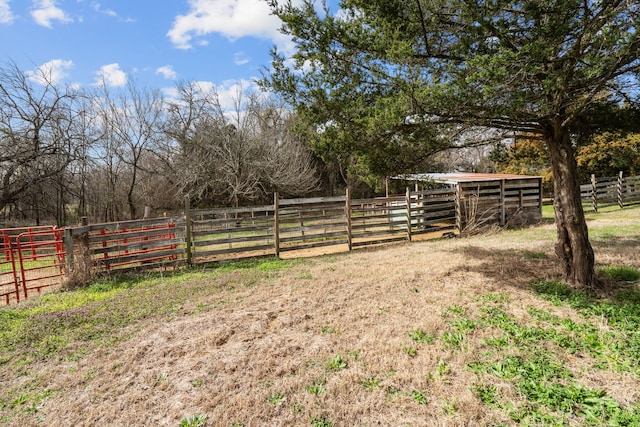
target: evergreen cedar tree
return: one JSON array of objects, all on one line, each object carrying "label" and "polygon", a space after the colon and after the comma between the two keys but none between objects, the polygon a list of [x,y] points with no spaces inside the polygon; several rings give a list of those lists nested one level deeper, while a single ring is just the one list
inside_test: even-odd
[{"label": "evergreen cedar tree", "polygon": [[636,1],[552,0],[513,1],[503,0],[342,0],[339,9],[306,1],[300,6],[285,0],[270,0],[271,11],[283,21],[281,31],[294,39],[295,51],[290,59],[273,49],[271,69],[264,73],[262,84],[285,97],[307,123],[306,129],[315,130],[314,143],[323,156],[343,156],[350,153],[376,172],[390,166],[381,160],[385,155],[404,155],[413,148],[419,157],[447,143],[436,137],[445,130],[467,125],[488,127],[537,136],[543,139],[549,152],[554,180],[556,236],[555,250],[562,262],[566,283],[575,288],[598,288],[600,284],[595,274],[594,258],[580,197],[577,168],[570,129],[585,109],[602,102],[624,103],[638,97],[639,44],[638,35],[640,3]]}]

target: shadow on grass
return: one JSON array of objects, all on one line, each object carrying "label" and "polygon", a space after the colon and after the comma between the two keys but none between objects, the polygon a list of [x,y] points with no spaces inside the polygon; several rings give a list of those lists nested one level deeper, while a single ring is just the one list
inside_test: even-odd
[{"label": "shadow on grass", "polygon": [[467,271],[480,273],[500,286],[522,288],[528,288],[531,281],[536,279],[541,280],[553,280],[562,276],[559,260],[554,255],[546,252],[532,252],[527,250],[486,248],[478,246],[466,246],[459,250],[467,259],[482,261],[478,264],[474,263],[468,264],[463,268]]},{"label": "shadow on grass", "polygon": [[[483,261],[476,265],[466,266],[464,270],[480,273],[497,284],[503,286],[530,290],[556,304],[565,304],[589,314],[606,318],[609,324],[615,323],[625,327],[630,324],[634,328],[640,328],[640,270],[635,267],[596,267],[599,277],[605,284],[603,293],[589,290],[571,289],[563,282],[561,265],[555,254],[551,253],[511,249],[499,250],[471,246],[460,249],[467,258]],[[609,250],[616,254],[637,250],[640,246],[640,240],[633,238],[616,242],[596,241],[594,245],[600,252]]]}]

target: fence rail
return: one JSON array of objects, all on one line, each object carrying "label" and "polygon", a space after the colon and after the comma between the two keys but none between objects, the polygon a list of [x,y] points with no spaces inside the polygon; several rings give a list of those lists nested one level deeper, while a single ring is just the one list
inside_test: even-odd
[{"label": "fence rail", "polygon": [[626,205],[640,203],[640,176],[625,177],[622,171],[615,177],[602,177],[598,178],[593,175],[591,177],[591,183],[580,185],[581,197],[583,202],[591,206],[592,210],[598,213],[598,209],[610,206],[618,206],[622,208]]},{"label": "fence rail", "polygon": [[[461,220],[462,213],[469,216],[467,205],[475,199],[477,213],[502,224],[517,210],[527,207],[540,198],[539,187],[511,186],[499,182],[491,184],[481,183],[472,188],[452,187],[438,190],[408,191],[403,195],[376,198],[352,199],[348,189],[345,195],[336,197],[281,199],[275,194],[273,204],[253,207],[204,209],[192,210],[186,202],[184,215],[177,218],[161,218],[98,224],[87,224],[63,229],[31,230],[21,239],[0,229],[0,241],[4,255],[0,263],[0,297],[4,297],[7,304],[27,297],[29,293],[57,283],[75,272],[82,271],[98,274],[110,274],[136,269],[163,269],[250,257],[279,255],[283,252],[341,245],[347,250],[368,245],[406,240],[411,241],[415,236],[440,237],[446,232],[464,233],[470,219]],[[46,263],[46,274],[44,265],[23,263],[28,254]],[[24,276],[25,272],[41,274],[32,280]]]}]

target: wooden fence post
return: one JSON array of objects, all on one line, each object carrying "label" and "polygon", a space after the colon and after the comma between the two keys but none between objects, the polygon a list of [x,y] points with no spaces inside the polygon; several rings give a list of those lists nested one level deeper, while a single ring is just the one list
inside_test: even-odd
[{"label": "wooden fence post", "polygon": [[[79,268],[88,270],[82,273],[89,273],[91,266],[91,257],[89,243],[88,221],[87,217],[82,217],[80,226],[83,231],[77,230],[76,231],[75,235],[73,227],[65,228],[63,233],[63,241],[65,249],[65,258],[67,273],[68,274],[78,271]],[[79,261],[75,259],[75,255],[76,251],[82,259]]]},{"label": "wooden fence post", "polygon": [[543,187],[542,178],[539,178],[538,183],[538,204],[540,217],[542,217],[543,213]]},{"label": "wooden fence post", "polygon": [[279,195],[276,191],[274,194],[274,241],[275,257],[279,257],[280,252],[279,219]]},{"label": "wooden fence post", "polygon": [[352,214],[351,207],[351,195],[350,190],[347,186],[346,191],[346,198],[345,209],[347,234],[348,250],[351,251],[353,246],[352,237],[352,222],[351,218]]},{"label": "wooden fence post", "polygon": [[411,194],[409,189],[407,186],[406,191],[406,203],[407,235],[407,239],[410,243],[412,239],[412,219],[411,198]]},{"label": "wooden fence post", "polygon": [[190,201],[188,197],[185,197],[185,240],[186,246],[185,248],[186,262],[189,267],[192,265],[192,221],[190,209]]},{"label": "wooden fence post", "polygon": [[597,192],[597,183],[596,179],[595,174],[592,174],[591,177],[592,197],[592,206],[594,210],[594,212],[598,213]]},{"label": "wooden fence post", "polygon": [[462,214],[461,191],[461,187],[459,183],[455,185],[455,200],[456,222],[456,228],[460,236],[462,233],[463,226],[462,222],[463,222]]},{"label": "wooden fence post", "polygon": [[618,177],[617,190],[617,194],[618,204],[620,209],[623,209],[624,203],[624,182],[623,171],[620,171]]},{"label": "wooden fence post", "polygon": [[75,269],[74,254],[74,243],[73,239],[72,228],[65,228],[63,234],[64,232],[63,238],[65,250],[65,254],[67,274],[70,274]]},{"label": "wooden fence post", "polygon": [[506,217],[505,196],[505,179],[501,179],[503,180],[500,180],[500,211],[501,209],[500,216],[500,225],[503,226],[506,224]]}]

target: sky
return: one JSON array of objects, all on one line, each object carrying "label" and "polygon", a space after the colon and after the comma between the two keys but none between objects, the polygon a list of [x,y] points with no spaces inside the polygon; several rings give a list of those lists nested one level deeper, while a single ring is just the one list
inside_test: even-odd
[{"label": "sky", "polygon": [[130,79],[140,86],[157,89],[173,88],[175,81],[194,81],[212,83],[219,92],[236,90],[237,84],[246,90],[254,89],[254,81],[270,63],[269,51],[274,45],[285,52],[292,49],[291,41],[279,32],[280,22],[270,11],[264,0],[0,0],[0,67],[6,67],[10,61],[27,73],[37,73],[39,69],[49,71],[56,82],[89,87],[103,81],[110,87],[123,87]]}]

